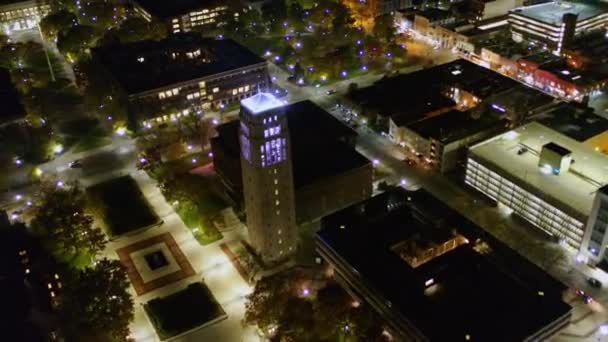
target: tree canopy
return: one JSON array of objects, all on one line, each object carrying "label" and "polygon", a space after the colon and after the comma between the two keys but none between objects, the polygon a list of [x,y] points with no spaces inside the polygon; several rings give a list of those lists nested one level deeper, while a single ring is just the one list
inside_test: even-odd
[{"label": "tree canopy", "polygon": [[41,193],[39,203],[34,209],[34,217],[31,222],[32,230],[49,244],[53,252],[60,260],[70,259],[82,255],[92,258],[105,247],[106,241],[104,233],[98,228],[93,226],[93,217],[85,212],[86,199],[81,189],[77,185],[58,187],[53,184],[45,184]]},{"label": "tree canopy", "polygon": [[66,272],[63,277],[64,281],[63,289],[60,294],[57,310],[64,333],[70,340],[86,340],[86,337],[94,336],[101,341],[114,341],[118,342],[129,341],[129,325],[134,316],[133,301],[132,297],[128,290],[129,284],[124,266],[118,261],[104,258],[96,262],[95,267],[89,267],[77,272]]}]

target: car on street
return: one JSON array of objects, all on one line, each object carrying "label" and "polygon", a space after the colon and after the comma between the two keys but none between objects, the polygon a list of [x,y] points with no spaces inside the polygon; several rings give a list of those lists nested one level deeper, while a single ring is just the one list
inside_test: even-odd
[{"label": "car on street", "polygon": [[592,277],[588,277],[587,280],[588,284],[595,288],[600,288],[602,287],[602,283],[597,279]]},{"label": "car on street", "polygon": [[326,95],[332,95],[336,93],[336,90],[334,89],[330,89],[326,91]]},{"label": "car on street", "polygon": [[82,168],[82,164],[80,160],[75,160],[71,162],[70,161],[69,166],[71,168]]}]

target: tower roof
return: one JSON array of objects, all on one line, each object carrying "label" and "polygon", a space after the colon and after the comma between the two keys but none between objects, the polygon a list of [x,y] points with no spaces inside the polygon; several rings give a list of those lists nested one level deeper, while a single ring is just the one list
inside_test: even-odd
[{"label": "tower roof", "polygon": [[241,105],[248,109],[252,114],[257,114],[273,109],[284,106],[284,103],[271,94],[262,92],[250,97],[245,99],[241,101]]}]

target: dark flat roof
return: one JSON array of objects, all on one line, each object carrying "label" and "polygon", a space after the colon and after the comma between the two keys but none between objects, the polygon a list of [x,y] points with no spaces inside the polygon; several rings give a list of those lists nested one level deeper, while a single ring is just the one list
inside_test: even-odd
[{"label": "dark flat roof", "polygon": [[543,125],[580,142],[585,141],[608,130],[608,120],[595,114],[593,109],[580,105],[563,103],[556,107],[533,117],[535,121],[539,122]]},{"label": "dark flat roof", "polygon": [[[370,163],[371,162],[344,141],[357,135],[354,131],[311,101],[306,100],[285,106],[291,142],[294,187],[299,188],[312,183],[320,179],[335,176]],[[236,120],[217,127],[218,136],[214,138],[214,144],[219,144],[225,152],[238,157],[240,152],[240,148],[238,136],[240,121]]]},{"label": "dark flat roof", "polygon": [[216,6],[222,5],[226,5],[226,3],[219,0],[173,0],[169,1],[159,0],[136,0],[137,3],[149,13],[156,18],[163,19],[187,14],[192,11],[203,9],[209,9]]},{"label": "dark flat roof", "polygon": [[405,122],[413,122],[416,117],[420,117],[421,111],[453,106],[454,102],[444,95],[449,88],[456,86],[463,90],[469,91],[481,99],[517,85],[517,82],[490,70],[463,59],[459,59],[455,61],[410,73],[382,79],[370,86],[352,92],[349,97],[352,101],[364,107],[377,110],[380,115],[389,116],[402,122],[401,116],[406,118]]},{"label": "dark flat roof", "polygon": [[[148,40],[127,44],[114,45],[93,49],[93,53],[125,89],[130,95],[191,80],[257,64],[265,61],[246,48],[229,39],[219,40],[212,38],[206,38],[197,33],[172,35],[161,41]],[[171,53],[176,52],[194,51],[200,49],[201,54],[200,58],[189,59],[185,58],[173,59]]]},{"label": "dark flat roof", "polygon": [[1,105],[0,116],[0,124],[11,122],[17,120],[24,119],[26,116],[26,112],[19,99],[19,96],[11,80],[10,72],[4,68],[0,68],[0,101]]},{"label": "dark flat roof", "polygon": [[556,153],[561,156],[566,156],[572,153],[571,151],[553,142],[551,142],[544,145],[542,147],[550,150]]},{"label": "dark flat roof", "polygon": [[488,129],[503,127],[507,126],[507,120],[492,112],[488,111],[482,114],[479,118],[475,118],[470,111],[451,110],[451,111],[419,121],[407,126],[410,129],[425,138],[433,138],[445,144],[454,141],[462,139]]},{"label": "dark flat roof", "polygon": [[[410,192],[397,188],[323,218],[322,227],[316,237],[336,253],[347,263],[344,267],[355,271],[360,281],[382,297],[378,302],[390,303],[390,310],[399,312],[432,341],[464,341],[467,334],[474,341],[510,342],[523,340],[549,324],[569,313],[572,308],[561,300],[561,293],[567,287],[559,282],[503,244],[489,236],[480,228],[425,191]],[[471,241],[414,269],[389,248],[416,235],[428,235],[438,230],[450,232],[454,229]],[[480,254],[471,247],[476,238],[480,238],[490,246],[491,250],[488,254]],[[421,288],[419,282],[434,278],[435,284],[427,289]]]}]

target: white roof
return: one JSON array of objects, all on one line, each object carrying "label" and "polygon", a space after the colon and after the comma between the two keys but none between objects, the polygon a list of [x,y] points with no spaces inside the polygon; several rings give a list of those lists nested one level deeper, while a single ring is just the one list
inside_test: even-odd
[{"label": "white roof", "polygon": [[273,95],[269,93],[260,92],[260,93],[245,99],[241,100],[241,105],[248,109],[252,114],[257,114],[276,108],[281,107],[285,104]]},{"label": "white roof", "polygon": [[[486,161],[494,165],[494,170],[503,176],[507,175],[529,191],[541,195],[553,204],[582,216],[587,217],[590,213],[596,191],[602,186],[608,183],[608,156],[596,151],[590,146],[572,139],[537,122],[533,122],[480,143],[470,148],[470,155],[480,162]],[[538,165],[542,145],[552,142],[571,151],[572,158],[575,162],[570,166],[570,170],[556,175],[544,172]],[[519,150],[525,146],[529,151],[518,155]]]}]

